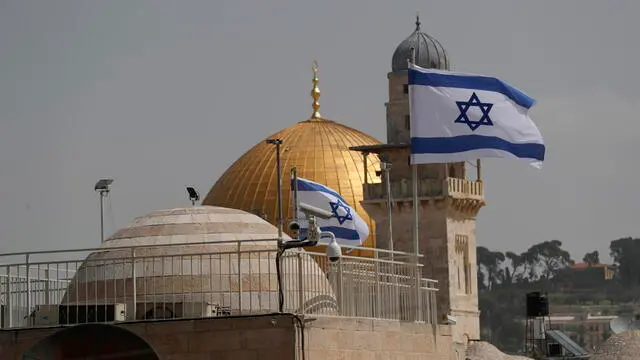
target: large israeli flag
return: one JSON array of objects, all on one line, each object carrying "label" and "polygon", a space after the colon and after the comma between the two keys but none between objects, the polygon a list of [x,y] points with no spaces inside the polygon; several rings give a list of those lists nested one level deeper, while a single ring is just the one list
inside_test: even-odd
[{"label": "large israeli flag", "polygon": [[411,107],[411,147],[413,164],[458,162],[489,157],[526,159],[538,168],[544,159],[545,153],[545,145],[540,132],[529,116],[528,111],[536,101],[521,91],[498,79],[491,77],[428,69],[412,65],[409,70],[410,101]]},{"label": "large israeli flag", "polygon": [[[360,246],[369,235],[369,229],[366,223],[348,203],[334,190],[324,185],[302,178],[297,178],[298,202],[307,204],[330,212],[334,215],[328,219],[317,219],[319,225],[322,231],[328,231],[334,234],[338,243],[344,246]],[[301,227],[301,233],[305,234],[307,225],[306,217],[303,212],[299,211],[298,216]],[[292,189],[295,188],[296,179],[292,179]],[[330,239],[323,239],[321,243],[327,244]]]}]

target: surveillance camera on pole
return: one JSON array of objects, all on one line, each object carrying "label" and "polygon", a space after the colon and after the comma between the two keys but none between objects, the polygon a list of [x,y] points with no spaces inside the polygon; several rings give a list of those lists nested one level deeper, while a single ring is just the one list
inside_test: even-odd
[{"label": "surveillance camera on pole", "polygon": [[[283,311],[284,296],[282,290],[282,282],[280,266],[281,257],[287,249],[300,248],[316,246],[322,237],[330,237],[331,239],[327,247],[326,255],[330,262],[337,262],[341,257],[341,249],[336,240],[335,236],[332,232],[322,231],[320,227],[317,223],[317,218],[326,219],[331,218],[333,214],[329,211],[304,203],[300,203],[297,208],[304,213],[308,223],[306,238],[302,240],[292,240],[284,242],[278,242],[278,251],[276,257],[276,270],[278,282],[279,302],[279,312]],[[301,228],[300,224],[294,220],[288,224],[289,230],[293,233],[298,233]]]},{"label": "surveillance camera on pole", "polygon": [[[335,262],[339,260],[342,254],[340,245],[337,242],[335,236],[332,232],[322,231],[320,227],[317,223],[317,218],[325,219],[329,219],[334,215],[329,211],[304,203],[299,203],[299,210],[304,213],[308,223],[306,239],[302,240],[294,240],[286,242],[281,245],[283,249],[306,247],[316,246],[323,236],[332,238],[327,246],[327,256],[331,262]],[[288,224],[288,229],[293,233],[298,233],[302,227],[300,225],[295,219]]]}]

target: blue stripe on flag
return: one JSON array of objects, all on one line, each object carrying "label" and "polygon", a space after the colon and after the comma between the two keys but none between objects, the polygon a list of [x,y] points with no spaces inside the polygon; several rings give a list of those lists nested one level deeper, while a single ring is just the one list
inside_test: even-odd
[{"label": "blue stripe on flag", "polygon": [[[297,183],[298,181],[298,191],[312,191],[323,192],[334,196],[338,198],[346,204],[348,204],[342,197],[341,195],[329,188],[322,185],[304,181],[298,177]],[[292,185],[293,187],[293,182]]]},{"label": "blue stripe on flag", "polygon": [[536,159],[543,162],[545,155],[545,145],[537,143],[512,143],[498,137],[475,135],[463,135],[463,136],[432,138],[412,138],[411,143],[412,153],[415,154],[435,153],[439,154],[456,153],[480,149],[492,149],[506,151],[518,157]]},{"label": "blue stripe on flag", "polygon": [[[336,239],[348,240],[359,241],[360,239],[360,234],[355,230],[337,226],[323,226],[320,230],[331,232],[335,235]],[[304,228],[300,230],[300,234],[304,236],[307,230],[308,229]]]},{"label": "blue stripe on flag", "polygon": [[530,108],[535,104],[535,100],[523,92],[508,84],[496,78],[484,76],[445,74],[432,72],[424,73],[414,69],[409,69],[409,84],[426,86],[439,87],[461,88],[473,90],[483,90],[501,93],[519,105],[526,108]]}]

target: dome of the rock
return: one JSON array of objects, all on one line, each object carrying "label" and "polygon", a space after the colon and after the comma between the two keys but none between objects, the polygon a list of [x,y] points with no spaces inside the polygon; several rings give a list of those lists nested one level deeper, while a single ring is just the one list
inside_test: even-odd
[{"label": "dome of the rock", "polygon": [[[216,304],[236,314],[245,314],[278,311],[277,279],[275,263],[277,228],[257,216],[240,210],[209,206],[159,210],[137,218],[103,242],[99,251],[92,252],[79,268],[70,284],[62,304],[128,304],[137,303],[137,319],[160,306],[164,312],[184,312],[175,304]],[[310,254],[300,250],[289,250],[283,259],[283,280],[287,285],[285,289],[285,308],[297,311],[300,307],[318,306],[318,302],[324,304],[332,297],[332,291],[324,273]],[[304,284],[298,283],[301,276],[305,278]],[[136,276],[135,290],[131,279]],[[131,309],[127,308],[128,317]]]},{"label": "dome of the rock", "polygon": [[[370,234],[363,246],[373,246],[374,223],[369,217],[360,203],[363,199],[363,184],[365,180],[364,161],[360,153],[348,150],[351,147],[381,143],[374,138],[357,130],[334,121],[324,119],[319,113],[317,77],[314,77],[314,86],[312,93],[314,100],[314,112],[310,119],[299,122],[266,138],[283,140],[281,147],[282,189],[283,219],[290,219],[294,217],[291,198],[290,170],[295,167],[299,176],[325,185],[337,191],[358,213],[370,227]],[[276,156],[274,146],[264,141],[260,141],[236,161],[217,181],[203,200],[203,204],[241,209],[261,216],[273,224],[277,224],[277,185]],[[379,158],[370,154],[367,158],[368,164],[368,182],[380,182],[376,172],[379,167]]]}]

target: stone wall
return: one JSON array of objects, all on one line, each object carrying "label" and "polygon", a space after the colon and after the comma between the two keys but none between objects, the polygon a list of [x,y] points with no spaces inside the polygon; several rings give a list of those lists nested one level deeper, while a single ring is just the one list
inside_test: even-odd
[{"label": "stone wall", "polygon": [[[227,359],[242,360],[246,359],[285,360],[294,360],[296,355],[296,326],[292,317],[287,315],[275,315],[232,318],[221,318],[130,323],[114,325],[129,330],[147,342],[153,349],[161,360],[192,360]],[[0,353],[3,360],[21,360],[23,353],[44,338],[64,329],[65,328],[7,330],[0,331]],[[55,353],[57,349],[51,349],[51,354]],[[123,339],[110,339],[115,342]]]},{"label": "stone wall", "polygon": [[450,360],[455,359],[449,326],[410,323],[390,320],[360,319],[350,318],[319,318],[308,322],[305,327],[306,348],[307,360],[381,360],[392,359],[396,360],[415,359]]},{"label": "stone wall", "polygon": [[[317,318],[306,318],[303,330],[295,317],[287,314],[277,315],[262,316],[128,323],[113,325],[127,330],[145,340],[157,354],[160,360],[204,360],[214,359],[253,360],[355,360],[410,359],[457,360],[449,326],[410,323],[398,321],[333,317]],[[66,328],[51,328],[8,330],[0,331],[0,353],[3,360],[21,360],[24,353],[44,339]],[[56,348],[52,345],[46,352],[51,360],[55,359]],[[104,342],[125,340],[104,338]],[[304,334],[304,345],[300,334]]]}]

